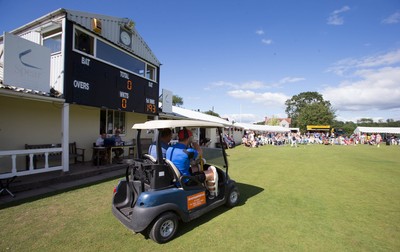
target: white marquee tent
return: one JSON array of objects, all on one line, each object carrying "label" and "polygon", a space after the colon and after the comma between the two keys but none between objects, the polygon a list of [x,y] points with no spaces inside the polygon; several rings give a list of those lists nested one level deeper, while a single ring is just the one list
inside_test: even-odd
[{"label": "white marquee tent", "polygon": [[354,131],[355,134],[370,133],[370,134],[374,133],[378,133],[395,134],[400,134],[400,127],[357,127]]}]

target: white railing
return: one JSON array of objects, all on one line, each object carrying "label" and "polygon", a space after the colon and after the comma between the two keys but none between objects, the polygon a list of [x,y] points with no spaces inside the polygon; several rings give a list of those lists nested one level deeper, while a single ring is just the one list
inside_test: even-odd
[{"label": "white railing", "polygon": [[[49,153],[55,153],[59,154],[62,150],[61,146],[60,148],[52,148],[38,149],[20,150],[16,150],[0,151],[0,158],[11,158],[12,166],[11,171],[3,173],[0,173],[0,179],[10,178],[14,176],[22,176],[53,171],[59,170],[63,169],[62,165],[58,166],[49,166]],[[22,169],[17,169],[17,155],[25,155],[23,156],[29,155],[29,169],[25,171],[26,167]],[[35,154],[44,154],[44,162],[45,160],[44,168],[36,169],[34,167],[34,162],[33,158]]]}]

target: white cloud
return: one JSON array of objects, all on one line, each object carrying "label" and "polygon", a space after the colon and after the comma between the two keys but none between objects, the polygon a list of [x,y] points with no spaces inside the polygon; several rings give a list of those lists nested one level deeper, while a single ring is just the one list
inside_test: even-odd
[{"label": "white cloud", "polygon": [[266,33],[261,29],[257,30],[255,33],[258,35],[262,35]]},{"label": "white cloud", "polygon": [[246,123],[250,123],[263,121],[265,119],[257,115],[249,113],[245,113],[243,114],[227,114],[222,116],[223,118],[227,118],[226,117],[231,121]]},{"label": "white cloud", "polygon": [[359,59],[349,58],[341,60],[336,63],[326,71],[331,72],[341,76],[345,75],[349,72],[353,71],[356,69],[377,67],[388,66],[400,63],[400,49],[396,50],[379,55],[364,57]]},{"label": "white cloud", "polygon": [[270,39],[263,39],[261,40],[263,44],[265,44],[269,45],[273,43],[274,42]]},{"label": "white cloud", "polygon": [[344,18],[338,14],[340,14],[346,12],[350,10],[350,7],[346,6],[345,6],[340,9],[333,11],[330,15],[327,20],[327,24],[332,25],[343,25],[344,23]]},{"label": "white cloud", "polygon": [[253,103],[256,103],[261,104],[267,106],[278,107],[282,107],[286,106],[284,104],[286,100],[290,98],[284,94],[280,93],[274,93],[270,92],[258,93],[248,90],[234,90],[226,92],[228,95],[234,98],[247,100]]},{"label": "white cloud", "polygon": [[[273,43],[272,39],[268,39],[264,38],[260,41],[264,44],[269,45],[271,45]],[[258,31],[257,29],[255,33],[258,35],[260,35],[260,36],[265,34],[264,30],[260,29]]]},{"label": "white cloud", "polygon": [[282,79],[275,83],[270,83],[268,84],[261,81],[252,81],[241,83],[233,83],[224,81],[220,81],[212,83],[210,86],[204,88],[204,90],[209,91],[214,90],[212,89],[218,87],[232,89],[236,90],[240,89],[241,90],[254,90],[265,89],[275,87],[279,87],[283,85],[283,84],[292,83],[303,81],[306,79],[302,77],[292,77],[288,76],[283,78]]},{"label": "white cloud", "polygon": [[227,87],[231,89],[259,89],[266,88],[269,86],[260,81],[251,81],[239,84],[237,84],[229,82],[222,81],[218,81],[218,82],[213,83],[212,82],[211,87],[204,88],[207,90],[212,90],[213,87]]},{"label": "white cloud", "polygon": [[282,84],[288,83],[292,83],[302,81],[306,80],[304,79],[306,78],[298,77],[286,77],[282,79],[278,82]]},{"label": "white cloud", "polygon": [[330,101],[333,106],[341,115],[348,114],[347,117],[353,120],[355,118],[374,118],[385,117],[387,113],[399,115],[400,107],[400,49],[377,55],[359,58],[350,58],[338,61],[327,71],[335,73],[346,78],[337,86],[332,86],[324,88],[321,92],[325,99]]},{"label": "white cloud", "polygon": [[247,82],[242,84],[241,86],[240,84],[240,88],[245,89],[261,89],[266,87],[266,86],[263,82],[259,81],[250,81],[252,82]]},{"label": "white cloud", "polygon": [[400,67],[383,67],[378,69],[361,69],[354,72],[354,76],[358,77],[359,81],[344,81],[337,87],[327,87],[321,92],[326,100],[330,101],[335,109],[346,111],[386,110],[391,109],[396,109],[400,108]]},{"label": "white cloud", "polygon": [[340,111],[337,116],[336,119],[339,121],[344,121],[342,122],[351,121],[356,122],[361,119],[364,118],[368,118],[373,119],[374,122],[379,122],[377,121],[381,120],[385,122],[388,119],[393,119],[396,121],[400,120],[400,108],[396,108],[398,109],[392,109],[383,111],[381,110],[370,110],[372,109],[367,110],[347,111]]},{"label": "white cloud", "polygon": [[208,89],[212,90],[212,87],[221,87],[236,88],[238,87],[238,85],[230,82],[220,81],[212,83],[210,88]]},{"label": "white cloud", "polygon": [[388,17],[382,20],[382,23],[385,24],[392,24],[399,23],[400,21],[400,11],[397,11]]}]

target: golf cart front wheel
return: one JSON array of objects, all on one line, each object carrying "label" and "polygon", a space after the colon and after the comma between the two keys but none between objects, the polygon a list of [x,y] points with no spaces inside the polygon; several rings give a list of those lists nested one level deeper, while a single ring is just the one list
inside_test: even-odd
[{"label": "golf cart front wheel", "polygon": [[174,236],[177,230],[178,226],[178,220],[177,215],[171,212],[166,212],[158,217],[155,221],[150,231],[149,235],[151,239],[158,243],[164,243],[170,241]]},{"label": "golf cart front wheel", "polygon": [[233,207],[237,205],[239,201],[239,192],[237,188],[238,187],[233,187],[230,191],[228,195],[228,198],[226,204],[229,207]]}]

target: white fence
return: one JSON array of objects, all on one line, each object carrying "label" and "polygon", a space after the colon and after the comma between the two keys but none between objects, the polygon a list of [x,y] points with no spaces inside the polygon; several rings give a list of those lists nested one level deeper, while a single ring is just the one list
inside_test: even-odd
[{"label": "white fence", "polygon": [[[0,173],[0,179],[10,178],[14,176],[23,176],[33,174],[42,173],[59,170],[63,169],[62,165],[56,166],[49,166],[49,153],[56,153],[58,154],[62,152],[62,147],[58,148],[50,148],[40,149],[18,150],[0,151],[0,159],[6,158],[10,158],[12,166],[9,172]],[[29,158],[29,168],[27,171],[25,166],[23,169],[18,169],[17,164],[17,156],[22,156],[26,157],[28,154]],[[35,169],[34,164],[34,154],[44,154],[44,168]],[[62,155],[59,156],[62,157]]]}]

